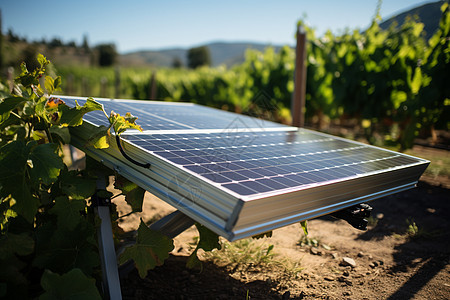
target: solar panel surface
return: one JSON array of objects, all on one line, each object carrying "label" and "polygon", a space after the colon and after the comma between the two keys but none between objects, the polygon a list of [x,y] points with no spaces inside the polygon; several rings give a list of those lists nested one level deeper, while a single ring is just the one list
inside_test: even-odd
[{"label": "solar panel surface", "polygon": [[[149,171],[144,171],[125,161],[117,151],[109,150],[104,153],[94,149],[89,150],[97,159],[111,162],[113,168],[125,163],[123,170],[134,169],[130,179],[139,181],[147,188],[195,219],[201,221],[217,232],[231,240],[255,234],[307,218],[313,217],[400,190],[413,187],[429,162],[421,159],[317,132],[284,125],[188,103],[95,99],[103,104],[107,112],[112,110],[121,114],[129,112],[138,117],[138,123],[145,132],[128,131],[121,135],[126,151],[143,161],[153,163]],[[102,112],[93,112],[86,115],[84,119],[93,126],[108,125]],[[60,97],[69,105],[75,105],[74,97]]]}]

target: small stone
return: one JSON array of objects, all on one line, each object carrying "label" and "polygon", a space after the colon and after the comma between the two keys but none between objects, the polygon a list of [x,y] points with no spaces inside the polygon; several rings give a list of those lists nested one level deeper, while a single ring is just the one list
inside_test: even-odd
[{"label": "small stone", "polygon": [[373,270],[376,266],[373,262],[369,264],[369,268],[370,266]]},{"label": "small stone", "polygon": [[331,276],[327,276],[323,278],[327,281],[334,281],[335,279],[335,277],[330,275]]},{"label": "small stone", "polygon": [[351,296],[351,293],[349,291],[345,291],[344,293],[343,291],[343,296]]},{"label": "small stone", "polygon": [[344,276],[348,277],[350,274],[348,270],[345,270],[343,273]]},{"label": "small stone", "polygon": [[382,213],[378,213],[376,216],[377,220],[378,218],[379,220],[384,218],[384,214]]},{"label": "small stone", "polygon": [[331,255],[333,259],[337,259],[338,257],[338,253],[332,253]]},{"label": "small stone", "polygon": [[362,252],[360,252],[356,255],[359,257],[363,257],[364,255],[364,253]]},{"label": "small stone", "polygon": [[319,255],[319,250],[318,252],[317,248],[313,247],[310,248],[310,253],[314,255]]},{"label": "small stone", "polygon": [[370,255],[368,257],[369,260],[373,259],[373,257],[374,256]]},{"label": "small stone", "polygon": [[342,260],[341,265],[344,266],[351,266],[352,268],[356,267],[356,262],[351,258],[347,257],[343,257]]},{"label": "small stone", "polygon": [[322,244],[322,246],[324,249],[329,251],[330,249],[331,251],[331,247],[325,244]]},{"label": "small stone", "polygon": [[384,265],[384,261],[383,260],[379,260],[378,262],[380,266],[383,265]]}]

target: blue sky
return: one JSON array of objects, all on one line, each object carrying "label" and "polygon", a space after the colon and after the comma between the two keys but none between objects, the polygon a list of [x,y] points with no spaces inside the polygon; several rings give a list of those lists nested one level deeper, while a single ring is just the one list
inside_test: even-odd
[{"label": "blue sky", "polygon": [[[247,41],[268,43],[276,45],[284,44],[295,45],[294,35],[296,22],[303,18],[316,32],[319,37],[329,28],[336,34],[346,29],[366,29],[375,13],[378,0],[342,0],[338,1],[324,0],[288,0],[284,1],[248,0],[211,1],[199,0],[186,1],[166,0],[153,1],[137,0],[120,1],[54,0],[0,0],[0,6],[3,21],[2,28],[5,33],[10,27],[14,32],[31,40],[50,39],[56,36],[65,42],[74,40],[78,45],[86,34],[91,46],[101,43],[110,42],[115,43],[119,52],[124,53],[136,50],[175,47],[190,47],[213,41]],[[384,0],[381,9],[383,19],[413,7],[437,0]]]}]

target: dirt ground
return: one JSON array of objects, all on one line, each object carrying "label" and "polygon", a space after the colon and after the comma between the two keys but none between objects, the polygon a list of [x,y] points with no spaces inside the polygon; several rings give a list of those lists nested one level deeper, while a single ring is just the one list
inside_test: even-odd
[{"label": "dirt ground", "polygon": [[[135,270],[121,278],[123,298],[128,299],[450,299],[450,180],[446,177],[422,177],[417,188],[370,202],[374,209],[368,231],[360,231],[353,228],[344,221],[325,216],[308,222],[309,235],[306,240],[299,224],[275,230],[272,237],[253,241],[263,250],[274,244],[272,255],[259,263],[231,263],[223,259],[226,255],[203,255],[203,270],[190,270],[185,267],[188,256],[194,248],[193,242],[198,233],[193,226],[175,239],[175,249],[164,265],[151,271],[145,279],[141,279]],[[145,199],[143,214],[126,217],[120,225],[126,230],[136,230],[141,216],[147,223],[171,212],[173,208],[148,193]],[[116,200],[122,215],[129,211],[119,196]]]}]

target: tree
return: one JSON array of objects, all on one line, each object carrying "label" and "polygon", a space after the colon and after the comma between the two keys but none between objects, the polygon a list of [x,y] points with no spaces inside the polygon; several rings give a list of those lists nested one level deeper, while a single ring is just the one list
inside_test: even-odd
[{"label": "tree", "polygon": [[175,57],[173,60],[172,65],[172,67],[177,69],[183,67],[183,63],[179,57]]},{"label": "tree", "polygon": [[205,65],[210,65],[211,63],[209,48],[205,46],[200,46],[202,47],[197,47],[189,49],[188,52],[188,64],[189,68],[195,69],[196,68]]},{"label": "tree", "polygon": [[85,34],[83,37],[83,39],[82,46],[80,46],[84,49],[85,53],[89,53],[90,51],[90,47],[89,47],[87,35]]},{"label": "tree", "polygon": [[101,44],[97,46],[98,54],[98,62],[100,66],[110,66],[114,64],[116,60],[117,54],[114,44]]}]

